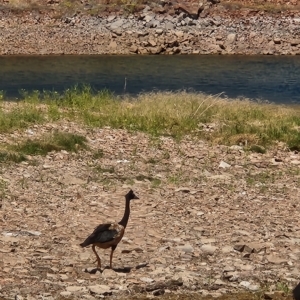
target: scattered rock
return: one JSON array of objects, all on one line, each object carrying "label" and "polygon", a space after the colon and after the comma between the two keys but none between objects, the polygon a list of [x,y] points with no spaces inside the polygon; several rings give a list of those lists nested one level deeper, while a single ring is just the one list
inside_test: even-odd
[{"label": "scattered rock", "polygon": [[165,294],[165,290],[163,289],[159,289],[154,291],[151,293],[155,296],[160,296],[164,294]]},{"label": "scattered rock", "polygon": [[168,280],[170,281],[162,282],[157,282],[153,284],[146,286],[146,291],[150,292],[152,291],[166,289],[172,290],[176,290],[178,287],[183,285],[183,282],[180,280]]},{"label": "scattered rock", "polygon": [[228,34],[227,38],[227,42],[231,44],[235,42],[236,40],[236,34],[235,33],[231,33],[229,34]]},{"label": "scattered rock", "polygon": [[112,292],[109,286],[105,285],[92,285],[94,286],[89,286],[88,288],[91,294],[94,295],[102,295],[106,296],[107,295],[111,295],[112,293]]},{"label": "scattered rock", "polygon": [[228,168],[232,166],[227,163],[223,161],[221,161],[219,165],[220,168],[225,168],[223,169]]},{"label": "scattered rock", "polygon": [[213,255],[218,248],[215,246],[209,245],[211,244],[205,244],[207,245],[202,245],[200,248],[202,252],[209,255]]},{"label": "scattered rock", "polygon": [[[144,133],[106,128],[86,128],[64,120],[58,124],[35,124],[34,131],[38,138],[44,132],[52,131],[55,125],[70,132],[79,133],[87,137],[90,149],[68,156],[67,160],[56,160],[57,152],[36,158],[39,164],[4,164],[2,177],[6,180],[6,188],[3,200],[0,238],[2,293],[6,298],[12,298],[6,291],[14,289],[13,297],[17,294],[27,299],[27,294],[38,295],[49,300],[55,292],[58,297],[85,299],[101,298],[112,294],[120,297],[128,293],[147,292],[152,297],[177,291],[216,295],[243,289],[258,291],[261,281],[275,286],[281,280],[286,280],[292,287],[299,276],[300,241],[297,208],[299,203],[296,182],[299,166],[293,162],[299,159],[299,153],[286,150],[280,147],[265,153],[244,152],[238,147],[233,148],[223,145],[210,145],[206,142],[185,137],[182,141],[175,141],[169,137],[160,137],[158,145]],[[125,236],[114,253],[112,269],[108,269],[110,250],[97,249],[102,261],[101,271],[96,269],[95,257],[90,248],[81,248],[79,244],[91,230],[101,222],[120,220],[124,210],[124,194],[130,188],[137,190],[141,200],[132,203],[132,212]],[[225,171],[219,168],[220,161],[231,162],[230,173],[223,177],[218,176]],[[103,182],[99,180],[99,169],[95,170],[96,166],[113,172],[100,172],[112,185],[103,187]],[[19,136],[1,133],[0,138],[4,141],[24,138],[22,130]],[[104,156],[93,161],[93,150],[102,148]],[[179,171],[182,181],[170,183],[169,177]],[[30,282],[27,287],[17,290],[19,279]],[[154,176],[161,181],[160,187],[156,189],[150,179]],[[133,145],[138,143],[139,148],[133,160]],[[162,159],[160,164],[149,162],[151,158]],[[23,178],[29,178],[27,187],[20,184]],[[135,180],[138,174],[143,174],[145,180]],[[275,166],[271,164],[274,158],[281,164]],[[90,177],[91,179],[83,184],[79,180]],[[50,169],[43,169],[44,164],[52,165]],[[213,275],[207,284],[207,273]],[[130,161],[130,163],[118,163],[118,161]],[[131,178],[130,184],[123,178]],[[150,36],[146,36],[145,41],[150,40]],[[166,151],[169,156],[165,159]]]},{"label": "scattered rock", "polygon": [[249,290],[254,292],[255,291],[259,290],[259,286],[258,285],[254,285],[247,281],[241,281],[240,284],[240,286],[242,286],[248,289]]},{"label": "scattered rock", "polygon": [[85,289],[85,287],[81,286],[67,286],[66,288],[67,292],[74,293],[79,292],[83,292]]},{"label": "scattered rock", "polygon": [[267,255],[266,257],[268,261],[269,262],[273,264],[280,264],[287,263],[287,259],[280,258],[276,256],[272,255]]},{"label": "scattered rock", "polygon": [[177,246],[176,249],[187,253],[191,253],[195,250],[194,249],[190,244],[188,244],[181,246]]}]

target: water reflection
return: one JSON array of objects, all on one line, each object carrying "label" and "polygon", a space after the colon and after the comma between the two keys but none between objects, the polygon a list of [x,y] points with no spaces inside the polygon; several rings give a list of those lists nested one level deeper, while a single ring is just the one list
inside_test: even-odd
[{"label": "water reflection", "polygon": [[8,97],[17,97],[19,89],[34,90],[52,90],[61,91],[76,84],[89,84],[96,89],[108,88],[118,94],[123,93],[124,79],[127,78],[127,92],[134,94],[146,91],[161,90],[175,91],[181,89],[190,89],[211,94],[223,93],[229,97],[242,97],[265,99],[273,102],[290,103],[300,103],[300,57],[266,56],[125,56],[31,56],[26,57],[14,56],[0,57],[0,90],[4,90]]}]

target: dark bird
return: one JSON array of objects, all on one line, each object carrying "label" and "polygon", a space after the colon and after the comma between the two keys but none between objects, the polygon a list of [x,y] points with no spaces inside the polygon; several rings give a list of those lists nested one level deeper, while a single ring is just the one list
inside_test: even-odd
[{"label": "dark bird", "polygon": [[126,201],[124,215],[122,219],[119,223],[113,223],[101,224],[94,229],[93,233],[89,236],[87,238],[84,242],[80,244],[81,247],[85,247],[91,245],[92,245],[92,249],[96,256],[98,264],[97,268],[101,269],[101,260],[95,249],[96,246],[103,249],[111,248],[110,261],[110,267],[112,270],[112,263],[113,253],[123,236],[129,219],[130,211],[130,200],[135,199],[139,199],[131,189],[125,196]]},{"label": "dark bird", "polygon": [[293,298],[296,300],[300,300],[300,283],[294,288],[293,293]]}]

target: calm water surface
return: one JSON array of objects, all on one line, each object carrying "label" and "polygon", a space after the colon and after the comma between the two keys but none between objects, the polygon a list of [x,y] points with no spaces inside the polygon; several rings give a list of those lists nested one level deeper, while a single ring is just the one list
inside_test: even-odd
[{"label": "calm water surface", "polygon": [[126,92],[136,94],[141,92],[157,90],[167,91],[174,91],[184,89],[199,91],[211,94],[223,93],[229,97],[236,97],[240,96],[250,98],[267,100],[279,103],[300,103],[300,57],[266,56],[152,56],[34,56],[25,57],[16,56],[14,57],[0,57],[0,90],[3,90],[8,97],[18,97],[20,89],[33,90],[51,90],[62,91],[77,84],[88,84],[98,90],[106,88],[118,94],[123,93],[125,76],[127,80]]}]

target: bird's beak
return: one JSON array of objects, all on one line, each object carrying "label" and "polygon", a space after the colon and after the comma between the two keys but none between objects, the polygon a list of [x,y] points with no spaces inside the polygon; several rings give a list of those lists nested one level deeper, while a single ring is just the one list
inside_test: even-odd
[{"label": "bird's beak", "polygon": [[133,199],[139,199],[139,196],[138,198],[135,194]]}]

